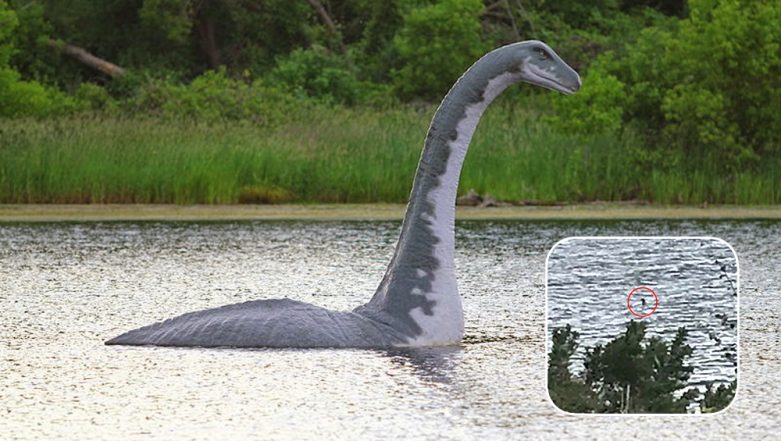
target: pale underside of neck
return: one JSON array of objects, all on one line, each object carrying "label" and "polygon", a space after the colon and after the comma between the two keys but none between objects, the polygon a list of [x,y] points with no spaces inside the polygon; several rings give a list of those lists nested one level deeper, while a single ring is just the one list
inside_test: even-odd
[{"label": "pale underside of neck", "polygon": [[371,301],[355,310],[392,325],[409,337],[407,344],[414,345],[446,344],[460,341],[463,335],[463,312],[455,278],[454,249],[455,204],[461,170],[470,142],[481,116],[490,103],[511,84],[520,81],[520,72],[501,69],[494,74],[489,70],[481,69],[478,61],[454,86],[440,105],[431,123],[419,164],[397,247],[387,272]]}]

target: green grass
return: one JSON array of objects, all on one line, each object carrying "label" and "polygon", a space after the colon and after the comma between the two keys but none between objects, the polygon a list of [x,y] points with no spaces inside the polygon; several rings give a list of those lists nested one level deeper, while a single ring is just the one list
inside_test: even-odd
[{"label": "green grass", "polygon": [[[85,117],[51,120],[0,120],[0,203],[163,203],[192,204],[303,202],[403,202],[407,198],[425,134],[432,112],[402,108],[394,110],[325,109],[289,118],[290,122],[268,129],[244,123],[209,125],[182,121]],[[573,201],[642,199],[660,203],[699,203],[781,204],[781,159],[764,161],[759,169],[729,178],[703,161],[661,170],[639,168],[630,158],[634,140],[609,136],[581,138],[552,129],[538,113],[501,104],[491,108],[478,128],[462,174],[460,193],[473,189],[501,200]]]}]

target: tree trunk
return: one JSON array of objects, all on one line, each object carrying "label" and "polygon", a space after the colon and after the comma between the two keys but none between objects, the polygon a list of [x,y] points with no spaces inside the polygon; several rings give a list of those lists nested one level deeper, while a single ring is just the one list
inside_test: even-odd
[{"label": "tree trunk", "polygon": [[222,63],[222,59],[220,51],[216,43],[214,29],[214,25],[211,19],[203,14],[199,14],[197,20],[197,26],[200,37],[200,41],[201,47],[207,57],[210,68],[217,69]]},{"label": "tree trunk", "polygon": [[48,45],[90,67],[108,75],[113,78],[117,78],[122,76],[126,73],[125,69],[110,62],[100,58],[80,47],[66,43],[50,39]]}]

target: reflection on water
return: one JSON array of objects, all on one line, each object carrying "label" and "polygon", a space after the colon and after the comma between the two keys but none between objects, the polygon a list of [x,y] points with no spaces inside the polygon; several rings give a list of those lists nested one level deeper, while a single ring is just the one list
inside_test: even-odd
[{"label": "reflection on water", "polygon": [[[552,345],[552,330],[571,324],[580,334],[580,345],[573,368],[577,372],[582,370],[586,348],[606,343],[623,333],[627,322],[632,319],[639,320],[627,307],[627,295],[637,287],[649,287],[658,295],[658,307],[654,313],[642,319],[647,326],[647,335],[672,341],[679,326],[688,329],[687,342],[694,350],[687,363],[694,367],[689,384],[703,388],[708,383],[725,384],[735,380],[737,361],[737,263],[735,255],[725,242],[712,238],[615,238],[605,239],[571,238],[560,243],[551,251],[548,261],[548,348]],[[648,290],[631,297],[635,311],[646,309],[649,313],[657,301]]]},{"label": "reflection on water", "polygon": [[454,347],[405,348],[400,348],[383,351],[391,360],[391,362],[400,367],[407,367],[411,368],[413,373],[420,379],[436,383],[450,383],[452,379],[452,374],[461,352],[461,347]]},{"label": "reflection on water", "polygon": [[[370,299],[391,256],[399,225],[393,222],[252,222],[244,223],[176,223],[0,224],[0,439],[119,439],[138,438],[213,439],[231,436],[270,439],[506,439],[638,439],[653,429],[654,439],[772,439],[781,429],[779,329],[781,305],[776,286],[781,282],[781,222],[463,222],[457,227],[457,274],[465,308],[467,337],[462,347],[394,350],[255,350],[106,347],[101,342],[126,330],[188,311],[254,299],[289,297],[337,309],[349,309]],[[633,423],[560,414],[547,400],[545,387],[544,282],[545,256],[552,245],[562,238],[579,235],[705,235],[721,237],[735,246],[741,260],[740,385],[734,404],[720,417],[633,417]]]}]

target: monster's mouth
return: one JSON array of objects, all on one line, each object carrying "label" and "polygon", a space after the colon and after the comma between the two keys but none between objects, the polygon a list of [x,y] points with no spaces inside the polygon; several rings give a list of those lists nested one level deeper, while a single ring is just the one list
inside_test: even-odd
[{"label": "monster's mouth", "polygon": [[533,65],[529,65],[524,69],[525,77],[525,81],[539,86],[560,92],[567,95],[573,94],[579,90],[581,85],[580,79],[578,76],[576,84],[566,84],[560,81],[557,77],[553,76],[550,72],[540,69]]}]

